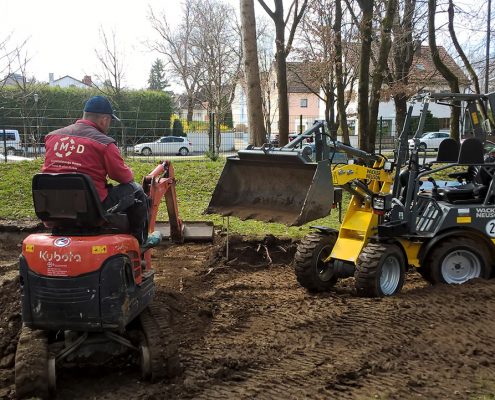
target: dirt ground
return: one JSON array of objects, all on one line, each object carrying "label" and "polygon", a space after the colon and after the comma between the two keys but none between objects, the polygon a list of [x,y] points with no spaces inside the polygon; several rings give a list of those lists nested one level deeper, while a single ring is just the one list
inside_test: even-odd
[{"label": "dirt ground", "polygon": [[[218,237],[215,244],[199,244],[171,245],[158,248],[154,256],[157,287],[156,303],[173,310],[176,333],[179,337],[184,373],[174,380],[154,383],[141,382],[139,369],[124,359],[105,367],[77,368],[58,371],[57,379],[59,399],[324,399],[491,399],[495,391],[495,280],[472,282],[462,286],[427,286],[415,272],[409,273],[403,292],[398,296],[382,299],[364,299],[354,296],[352,279],[343,281],[330,293],[313,295],[298,286],[289,264],[296,247],[291,241],[268,237],[262,242],[231,236],[229,262],[225,262],[224,237]],[[13,356],[21,323],[16,260],[25,231],[3,233],[0,242],[0,398],[14,398]]]}]

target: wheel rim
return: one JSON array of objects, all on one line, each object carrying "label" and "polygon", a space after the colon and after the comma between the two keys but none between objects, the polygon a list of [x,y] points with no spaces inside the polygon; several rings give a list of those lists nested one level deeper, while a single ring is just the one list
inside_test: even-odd
[{"label": "wheel rim", "polygon": [[183,147],[180,151],[180,153],[182,156],[186,156],[188,154],[188,150],[184,148]]},{"label": "wheel rim", "polygon": [[152,153],[151,152],[150,150],[146,148],[146,149],[143,150],[142,153],[144,156],[148,156]]},{"label": "wheel rim", "polygon": [[331,253],[332,248],[329,246],[323,246],[320,250],[317,256],[316,269],[316,273],[320,281],[325,282],[329,281],[333,277],[334,273],[333,269],[330,263],[325,263],[324,260],[328,258]]},{"label": "wheel rim", "polygon": [[7,155],[15,155],[15,150],[11,149],[8,149],[7,151]]},{"label": "wheel rim", "polygon": [[394,294],[399,284],[401,276],[401,265],[400,261],[397,257],[393,255],[388,255],[385,259],[382,265],[380,279],[380,286],[381,290],[384,295],[390,295]]},{"label": "wheel rim", "polygon": [[446,283],[451,284],[461,284],[471,279],[480,277],[481,273],[481,263],[478,257],[472,252],[467,250],[459,249],[447,255],[443,261],[441,267],[442,276]]}]

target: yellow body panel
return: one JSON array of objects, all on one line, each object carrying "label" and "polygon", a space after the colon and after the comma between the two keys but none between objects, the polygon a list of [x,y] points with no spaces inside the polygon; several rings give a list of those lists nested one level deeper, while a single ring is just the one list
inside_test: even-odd
[{"label": "yellow body panel", "polygon": [[[374,234],[379,220],[378,215],[374,213],[371,204],[371,198],[361,189],[356,186],[356,191],[363,194],[364,202],[357,196],[352,196],[342,224],[340,228],[339,235],[331,254],[324,262],[328,262],[332,259],[344,260],[355,264],[363,248],[367,243],[370,236]],[[336,186],[342,186],[356,179],[363,181],[368,183],[368,189],[375,194],[389,194],[394,175],[389,171],[383,170],[384,159],[380,159],[375,162],[372,168],[360,165],[348,165],[335,168],[332,172],[333,184]]]},{"label": "yellow body panel", "polygon": [[406,253],[407,259],[407,263],[408,265],[412,265],[417,268],[421,267],[420,266],[418,256],[420,250],[423,243],[421,242],[415,242],[407,240],[399,240],[399,241],[403,248]]}]

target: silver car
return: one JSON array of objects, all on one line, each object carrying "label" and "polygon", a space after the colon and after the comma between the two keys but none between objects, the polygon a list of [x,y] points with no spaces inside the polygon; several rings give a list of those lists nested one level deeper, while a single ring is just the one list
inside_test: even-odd
[{"label": "silver car", "polygon": [[161,137],[161,138],[154,142],[142,143],[138,144],[134,146],[134,153],[137,154],[146,156],[155,155],[178,154],[183,156],[187,156],[191,152],[193,151],[192,144],[187,137],[169,136]]}]

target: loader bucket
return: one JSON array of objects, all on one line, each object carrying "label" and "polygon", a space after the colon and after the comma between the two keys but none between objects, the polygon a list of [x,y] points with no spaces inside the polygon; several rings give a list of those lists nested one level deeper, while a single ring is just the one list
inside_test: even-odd
[{"label": "loader bucket", "polygon": [[277,222],[292,226],[298,226],[328,215],[331,209],[334,196],[330,164],[328,160],[315,163],[308,162],[300,157],[294,152],[271,152],[267,154],[260,151],[239,151],[237,157],[228,158],[207,209],[206,213],[227,216],[236,216],[243,220],[252,219],[270,222]]}]

